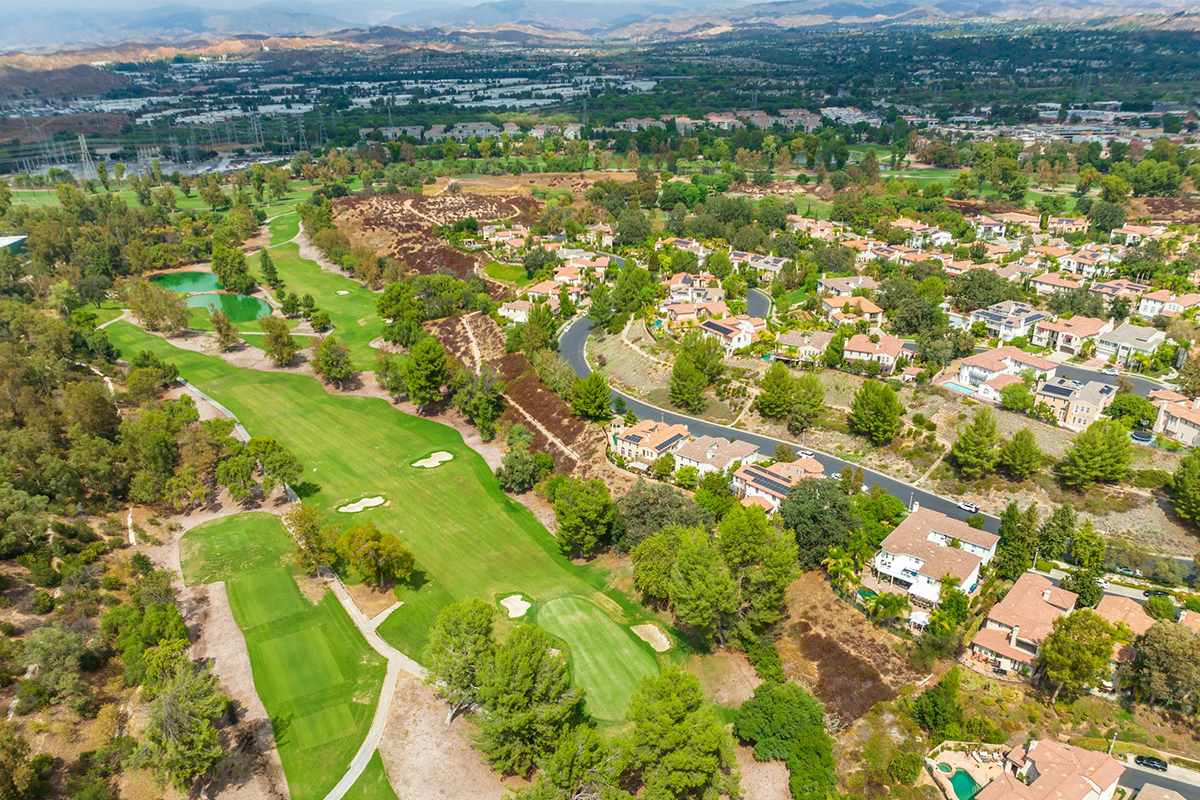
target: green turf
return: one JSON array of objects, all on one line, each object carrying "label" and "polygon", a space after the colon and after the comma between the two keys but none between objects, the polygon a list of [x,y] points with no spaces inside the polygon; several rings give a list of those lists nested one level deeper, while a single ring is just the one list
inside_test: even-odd
[{"label": "green turf", "polygon": [[558,597],[537,606],[535,620],[538,625],[567,644],[569,650],[573,681],[585,688],[585,707],[589,714],[605,722],[624,718],[628,701],[642,677],[658,673],[657,661],[649,648],[590,601],[577,597]]},{"label": "green turf", "polygon": [[[382,334],[383,324],[375,309],[375,301],[378,296],[350,278],[324,270],[317,264],[300,256],[298,244],[285,244],[270,249],[272,260],[287,292],[312,295],[318,308],[329,313],[333,326],[333,334],[349,347],[355,369],[372,369],[376,362],[376,351],[368,344]],[[262,281],[258,257],[251,257],[248,261],[255,279]],[[339,291],[349,292],[339,296]]]},{"label": "green turf", "polygon": [[272,720],[277,746],[293,800],[320,800],[338,782],[367,733],[386,669],[383,658],[371,650],[333,594],[327,591],[316,606],[303,596],[297,584],[293,542],[276,516],[265,513],[244,513],[205,523],[186,533],[181,542],[181,566],[187,584],[225,581],[233,617],[246,639],[256,691]]},{"label": "green turf", "polygon": [[527,276],[524,266],[520,264],[508,264],[494,261],[484,268],[485,273],[494,279],[515,284],[523,287],[533,283]]},{"label": "green turf", "polygon": [[389,782],[380,755],[376,752],[359,778],[344,796],[344,800],[398,800],[397,796]]},{"label": "green turf", "polygon": [[[306,468],[306,481],[297,487],[306,504],[324,510],[332,522],[347,523],[350,515],[336,513],[338,507],[366,496],[382,495],[391,503],[352,515],[354,523],[371,521],[402,539],[415,553],[419,567],[413,585],[395,593],[405,603],[380,626],[379,634],[403,652],[420,660],[429,629],[439,610],[452,600],[474,596],[493,602],[518,591],[535,601],[569,595],[587,598],[623,626],[644,613],[620,594],[605,592],[607,575],[595,567],[574,565],[560,553],[551,535],[528,509],[505,495],[485,461],[463,443],[461,435],[451,428],[399,412],[383,399],[332,395],[308,376],[238,369],[217,358],[182,350],[121,320],[108,328],[111,340],[127,354],[146,349],[178,365],[182,375],[231,409],[253,435],[276,437],[296,453]],[[436,449],[450,452],[454,459],[432,470],[410,467],[411,462]],[[599,702],[623,712],[631,688],[624,682]],[[626,638],[625,648],[640,646],[632,633],[610,621],[609,641]],[[586,643],[574,646],[583,659]],[[609,643],[604,654],[621,651]],[[606,668],[616,671],[623,668],[615,662]],[[581,680],[586,686],[586,670],[581,666]]]},{"label": "green turf", "polygon": [[294,212],[288,212],[269,220],[268,225],[270,236],[270,242],[272,246],[284,243],[295,237],[299,232],[299,216]]}]

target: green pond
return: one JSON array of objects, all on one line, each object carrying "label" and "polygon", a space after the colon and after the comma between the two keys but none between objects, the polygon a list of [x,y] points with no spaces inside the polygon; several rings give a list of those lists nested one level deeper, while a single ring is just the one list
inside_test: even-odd
[{"label": "green pond", "polygon": [[215,275],[207,272],[177,272],[156,276],[151,279],[154,283],[177,292],[186,293],[213,292],[224,288]]},{"label": "green pond", "polygon": [[261,299],[246,295],[224,294],[191,294],[186,299],[187,306],[191,308],[208,309],[214,307],[220,307],[234,324],[251,322],[267,315],[272,311],[270,305]]}]

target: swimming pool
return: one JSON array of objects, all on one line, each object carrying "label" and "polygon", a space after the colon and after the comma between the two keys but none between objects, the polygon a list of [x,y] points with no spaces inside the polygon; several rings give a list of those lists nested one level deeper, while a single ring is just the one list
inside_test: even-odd
[{"label": "swimming pool", "polygon": [[975,390],[961,385],[951,381],[946,381],[942,386],[963,394],[974,394]]},{"label": "swimming pool", "polygon": [[956,797],[960,800],[972,800],[981,788],[971,775],[963,769],[957,769],[950,778]]},{"label": "swimming pool", "polygon": [[940,763],[936,765],[938,770],[944,773],[948,773],[952,772],[953,768],[948,764],[944,763]]}]

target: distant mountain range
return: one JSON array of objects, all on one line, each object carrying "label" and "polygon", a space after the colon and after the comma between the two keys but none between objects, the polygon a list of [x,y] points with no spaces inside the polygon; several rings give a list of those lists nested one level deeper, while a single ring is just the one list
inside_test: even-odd
[{"label": "distant mountain range", "polygon": [[608,3],[594,1],[498,0],[473,5],[449,3],[401,5],[412,0],[354,0],[342,3],[297,1],[287,3],[269,2],[242,9],[215,9],[189,5],[174,5],[132,10],[72,11],[28,5],[6,4],[0,10],[0,52],[109,45],[122,42],[183,43],[237,35],[367,37],[394,30],[407,32],[413,41],[457,38],[454,34],[491,35],[504,40],[550,40],[579,41],[581,37],[614,40],[702,37],[742,29],[787,29],[841,24],[930,23],[969,21],[1023,21],[1089,23],[1111,18],[1126,23],[1177,28],[1200,28],[1195,0],[1141,0],[1135,6],[1121,0],[779,0],[775,2],[741,2],[737,0],[618,0]]}]

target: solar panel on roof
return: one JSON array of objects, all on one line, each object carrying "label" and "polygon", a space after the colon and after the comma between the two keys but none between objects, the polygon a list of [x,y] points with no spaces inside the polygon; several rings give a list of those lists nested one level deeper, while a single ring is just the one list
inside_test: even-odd
[{"label": "solar panel on roof", "polygon": [[683,437],[683,434],[678,433],[673,435],[660,445],[658,449],[663,449],[669,446]]},{"label": "solar panel on roof", "polygon": [[1072,388],[1054,385],[1048,385],[1043,387],[1042,391],[1045,393],[1061,397],[1069,397],[1073,392]]},{"label": "solar panel on roof", "polygon": [[761,476],[755,476],[753,483],[764,487],[785,495],[790,492],[792,487],[779,481]]},{"label": "solar panel on roof", "polygon": [[627,440],[633,443],[640,443],[643,437],[640,435],[633,434],[626,436]]}]

